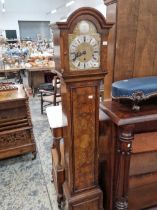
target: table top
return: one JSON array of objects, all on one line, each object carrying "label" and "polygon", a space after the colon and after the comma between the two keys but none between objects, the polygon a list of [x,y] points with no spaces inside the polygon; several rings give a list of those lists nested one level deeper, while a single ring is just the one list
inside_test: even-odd
[{"label": "table top", "polygon": [[26,70],[30,72],[43,71],[52,71],[54,67],[48,67],[44,66],[42,67],[37,67],[25,68]]},{"label": "table top", "polygon": [[50,106],[46,108],[46,114],[47,112],[48,121],[51,129],[52,128],[59,128],[67,126],[68,122],[67,124],[67,118],[65,114],[64,114],[62,110],[62,106],[60,105],[58,106]]},{"label": "table top", "polygon": [[0,91],[0,103],[6,102],[7,101],[11,101],[15,100],[24,99],[27,97],[26,93],[23,87],[23,85],[14,85],[18,88],[17,89],[9,90]]},{"label": "table top", "polygon": [[133,111],[131,107],[131,106],[114,101],[110,100],[106,100],[106,101],[100,103],[100,109],[106,113],[112,120],[116,125],[121,126],[131,124],[133,124],[145,122],[157,120],[157,103],[155,104],[149,103],[151,104],[143,105],[141,106],[141,110],[139,111]]},{"label": "table top", "polygon": [[[60,105],[58,106],[50,106],[46,108],[46,111],[50,128],[59,128],[67,126],[68,122],[67,124],[67,118],[65,114],[64,114],[62,110],[62,106]],[[107,115],[101,110],[99,110],[99,121],[104,121],[109,119]]]},{"label": "table top", "polygon": [[22,69],[20,68],[11,68],[7,69],[0,69],[0,73],[8,73],[11,72],[9,73],[14,72],[18,72]]}]

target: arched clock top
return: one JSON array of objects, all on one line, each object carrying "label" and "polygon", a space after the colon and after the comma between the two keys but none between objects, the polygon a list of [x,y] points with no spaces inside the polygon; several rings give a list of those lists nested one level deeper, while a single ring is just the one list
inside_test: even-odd
[{"label": "arched clock top", "polygon": [[111,28],[113,24],[111,23],[106,23],[106,20],[104,16],[97,10],[93,8],[87,7],[83,7],[73,12],[68,18],[66,22],[58,22],[54,25],[52,25],[52,28],[55,28],[57,24],[57,27],[62,30],[70,30],[70,32],[74,30],[74,28],[79,21],[84,20],[92,22],[96,27],[98,32],[102,31],[104,29],[109,29]]},{"label": "arched clock top", "polygon": [[58,22],[50,26],[53,30],[54,44],[54,55],[55,67],[57,71],[62,71],[63,75],[80,75],[84,74],[89,75],[89,74],[95,76],[96,73],[99,74],[103,72],[107,73],[107,44],[108,36],[110,28],[112,28],[113,24],[107,23],[104,16],[96,9],[87,7],[83,7],[73,12],[68,18],[66,22]]}]

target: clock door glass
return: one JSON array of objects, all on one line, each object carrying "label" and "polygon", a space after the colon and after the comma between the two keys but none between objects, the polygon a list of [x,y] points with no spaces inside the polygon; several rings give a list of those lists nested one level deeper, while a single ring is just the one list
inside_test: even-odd
[{"label": "clock door glass", "polygon": [[95,26],[90,22],[85,21],[81,21],[75,28],[74,32],[73,34],[69,34],[69,58],[70,70],[87,70],[98,69],[100,66],[100,36],[96,31]]}]

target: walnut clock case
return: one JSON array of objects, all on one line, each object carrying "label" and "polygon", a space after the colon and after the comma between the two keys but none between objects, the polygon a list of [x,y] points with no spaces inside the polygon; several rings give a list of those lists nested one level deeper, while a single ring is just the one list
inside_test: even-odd
[{"label": "walnut clock case", "polygon": [[66,22],[61,22],[51,25],[53,31],[54,45],[54,56],[56,72],[60,75],[62,79],[61,85],[62,103],[63,111],[67,117],[67,126],[63,129],[63,133],[65,148],[65,180],[63,187],[67,208],[70,210],[84,210],[88,209],[93,210],[103,210],[102,192],[98,185],[98,158],[99,154],[98,147],[98,135],[99,113],[99,89],[101,80],[103,80],[107,72],[106,65],[106,60],[107,48],[106,43],[108,35],[108,32],[112,25],[106,23],[103,15],[96,10],[91,8],[81,8],[70,15]]}]

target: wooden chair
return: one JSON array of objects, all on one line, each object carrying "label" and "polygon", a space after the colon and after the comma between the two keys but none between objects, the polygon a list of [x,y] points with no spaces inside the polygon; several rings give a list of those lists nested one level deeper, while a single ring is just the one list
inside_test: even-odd
[{"label": "wooden chair", "polygon": [[41,114],[43,114],[44,110],[44,108],[48,106],[49,105],[53,104],[54,106],[58,105],[61,101],[60,86],[60,80],[58,76],[54,76],[54,78],[52,82],[53,83],[45,83],[45,84],[40,86],[39,89],[40,94],[41,98]]}]

